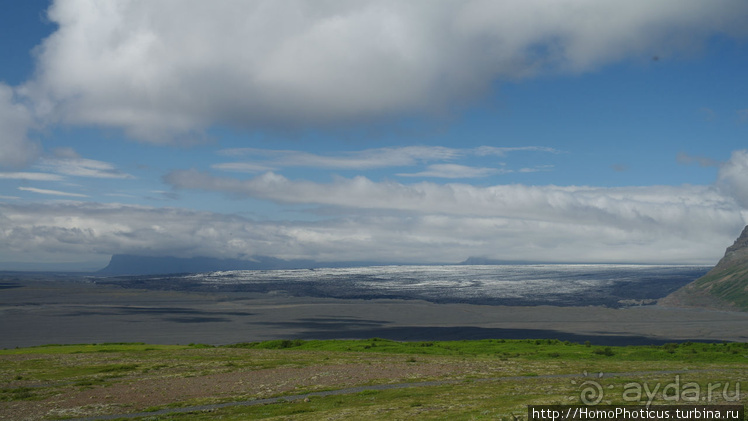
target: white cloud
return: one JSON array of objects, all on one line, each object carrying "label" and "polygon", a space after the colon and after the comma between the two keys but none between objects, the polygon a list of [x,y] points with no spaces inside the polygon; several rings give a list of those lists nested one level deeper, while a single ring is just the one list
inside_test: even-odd
[{"label": "white cloud", "polygon": [[[436,146],[409,146],[405,147],[378,148],[324,155],[288,150],[269,150],[250,148],[227,149],[219,151],[220,155],[235,157],[246,156],[252,158],[254,162],[234,162],[214,164],[211,168],[229,171],[255,173],[271,171],[287,167],[298,167],[355,170],[362,170],[378,168],[412,166],[423,163],[437,161],[450,161],[469,156],[487,156],[492,155],[504,157],[511,152],[524,151],[554,153],[560,153],[552,148],[531,146],[525,147],[497,147],[483,146],[476,148],[461,149]],[[396,175],[407,176],[453,178],[467,178],[484,177],[493,174],[511,172],[511,170],[488,168],[477,168],[454,164],[435,164],[429,166],[427,170],[417,173],[402,173]]]},{"label": "white cloud", "polygon": [[588,0],[501,2],[491,0],[455,1],[336,0],[319,3],[299,0],[228,2],[135,0],[131,1],[57,0],[49,11],[49,18],[60,26],[38,49],[38,77],[24,86],[23,92],[35,102],[36,112],[45,119],[122,128],[132,136],[156,142],[193,139],[192,135],[216,123],[252,129],[277,130],[345,128],[414,115],[440,115],[489,92],[494,81],[520,78],[545,73],[591,71],[607,63],[638,56],[649,57],[654,49],[661,57],[692,48],[714,33],[745,33],[748,4],[742,0],[631,0],[620,3]]},{"label": "white cloud", "polygon": [[739,150],[733,152],[730,159],[726,162],[720,165],[717,185],[723,190],[725,194],[729,195],[735,198],[744,208],[748,208],[748,150]]},{"label": "white cloud", "polygon": [[126,179],[135,178],[132,175],[119,171],[112,164],[102,161],[87,159],[75,156],[62,155],[62,156],[45,157],[40,159],[36,167],[48,171],[71,176],[114,179]]},{"label": "white cloud", "polygon": [[154,190],[149,192],[156,196],[148,196],[148,199],[153,200],[177,200],[181,196],[173,191]]},{"label": "white cloud", "polygon": [[211,166],[212,168],[227,171],[239,172],[252,173],[257,173],[271,171],[275,170],[275,168],[265,165],[246,162],[233,162],[227,163],[215,164]]},{"label": "white cloud", "polygon": [[511,171],[502,169],[479,167],[473,167],[456,164],[436,164],[432,165],[429,165],[425,171],[414,173],[400,173],[395,175],[407,177],[422,177],[445,178],[455,179],[460,178],[476,178],[485,177],[500,173],[510,172]]},{"label": "white cloud", "polygon": [[23,105],[15,101],[14,92],[12,88],[0,82],[0,166],[19,168],[28,165],[38,154],[39,150],[38,146],[28,139],[27,134],[33,123],[31,115],[27,108]]},{"label": "white cloud", "polygon": [[118,170],[111,164],[106,162],[82,158],[71,148],[59,148],[54,151],[52,155],[40,158],[34,166],[37,168],[48,172],[0,172],[0,179],[9,179],[35,181],[61,181],[66,179],[63,175],[85,177],[119,179],[135,178],[132,175],[124,173]]},{"label": "white cloud", "polygon": [[716,167],[720,165],[719,162],[711,158],[704,156],[696,156],[690,155],[684,152],[679,152],[676,157],[677,162],[683,164],[688,165],[694,163],[698,163],[699,166],[704,167]]},{"label": "white cloud", "polygon": [[171,172],[164,180],[176,188],[205,190],[274,201],[278,203],[317,205],[385,212],[405,212],[418,215],[443,215],[462,218],[489,218],[508,219],[530,223],[559,224],[592,229],[629,231],[664,236],[678,235],[693,228],[697,221],[728,221],[735,226],[743,225],[741,210],[733,198],[723,195],[714,187],[696,186],[671,187],[665,186],[614,188],[502,185],[483,187],[455,183],[442,185],[433,183],[402,184],[389,181],[374,182],[364,177],[338,178],[332,183],[319,183],[307,181],[294,181],[273,173],[267,173],[248,180],[219,177],[193,170]]},{"label": "white cloud", "polygon": [[49,195],[61,196],[70,197],[88,197],[87,195],[75,193],[66,192],[54,190],[34,188],[32,187],[18,187],[18,190],[31,192],[40,194]]},{"label": "white cloud", "polygon": [[0,179],[14,179],[18,180],[41,181],[61,181],[65,179],[62,176],[55,174],[32,172],[0,172]]},{"label": "white cloud", "polygon": [[509,152],[519,152],[523,151],[536,152],[543,152],[557,154],[562,152],[554,148],[534,146],[514,147],[504,147],[482,146],[471,150],[474,154],[479,156],[494,155],[502,157],[506,156]]},{"label": "white cloud", "polygon": [[250,172],[266,171],[280,167],[297,167],[339,169],[366,169],[405,166],[410,166],[420,162],[439,160],[449,160],[465,154],[465,150],[436,146],[409,146],[405,147],[380,148],[349,152],[343,152],[336,155],[322,155],[299,151],[281,150],[268,150],[249,148],[227,149],[218,152],[222,155],[233,156],[249,156],[255,159],[261,159],[268,160],[263,164],[244,162],[240,162],[216,164],[212,168],[227,170]]},{"label": "white cloud", "polygon": [[[649,191],[638,194],[639,199],[649,198],[648,206],[638,205],[642,209],[660,204],[660,214],[650,211],[636,217],[633,204],[629,220],[618,223],[601,223],[588,213],[582,213],[572,220],[540,219],[531,215],[524,217],[478,216],[422,212],[403,215],[383,213],[343,217],[311,222],[273,221],[257,221],[237,216],[181,209],[71,202],[27,205],[0,204],[0,254],[54,258],[67,255],[92,260],[96,256],[123,253],[161,255],[242,258],[260,254],[288,258],[309,258],[323,261],[370,260],[410,262],[458,262],[469,256],[482,256],[505,259],[526,259],[546,261],[714,263],[742,228],[743,220],[735,210],[710,208],[708,194],[702,208],[691,212],[677,206],[679,191]],[[648,218],[672,219],[672,225],[681,225],[679,230],[661,229]],[[599,195],[601,201],[610,200],[610,208],[621,205],[611,196],[637,193],[618,192],[609,196]]]},{"label": "white cloud", "polygon": [[523,173],[527,173],[542,172],[549,171],[553,170],[554,166],[552,165],[538,165],[540,166],[522,168],[517,172]]}]

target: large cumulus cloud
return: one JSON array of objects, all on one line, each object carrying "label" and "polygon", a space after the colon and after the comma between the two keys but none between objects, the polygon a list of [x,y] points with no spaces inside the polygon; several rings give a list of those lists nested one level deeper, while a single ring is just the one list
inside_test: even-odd
[{"label": "large cumulus cloud", "polygon": [[48,15],[60,28],[39,46],[37,76],[22,89],[34,101],[38,115],[54,121],[121,128],[141,139],[164,142],[185,138],[214,124],[228,124],[250,129],[294,129],[348,127],[412,115],[439,114],[484,95],[495,81],[527,77],[548,72],[584,72],[627,57],[665,56],[693,48],[713,34],[744,31],[748,5],[744,0],[633,0],[622,2],[587,0],[544,1],[443,0],[437,1],[361,0],[304,1],[300,0],[232,1],[207,2],[200,0],[134,0],[130,1],[56,0]]}]

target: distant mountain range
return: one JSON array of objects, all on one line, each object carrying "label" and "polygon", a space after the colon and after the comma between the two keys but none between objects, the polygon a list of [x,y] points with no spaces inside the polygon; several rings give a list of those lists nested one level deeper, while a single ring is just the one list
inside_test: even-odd
[{"label": "distant mountain range", "polygon": [[[248,260],[236,259],[223,259],[207,257],[199,257],[183,258],[167,256],[145,256],[126,254],[114,254],[106,267],[96,272],[97,274],[114,276],[125,275],[145,275],[207,272],[233,270],[265,270],[288,269],[305,269],[372,266],[387,265],[418,264],[420,263],[393,263],[364,261],[326,262],[304,259],[297,259],[287,260],[266,256],[253,256]],[[524,264],[537,263],[526,261],[510,261],[498,260],[476,257],[470,257],[457,265],[491,265]]]},{"label": "distant mountain range", "polygon": [[369,262],[318,262],[313,260],[299,259],[287,260],[265,256],[254,256],[247,260],[204,257],[183,258],[166,256],[143,256],[124,254],[114,254],[107,266],[95,273],[102,275],[116,276],[121,275],[145,275],[204,272],[235,270],[263,270],[286,269],[310,269],[326,267],[352,267],[380,265],[383,263]]},{"label": "distant mountain range", "polygon": [[724,256],[712,270],[702,277],[689,284],[660,300],[660,304],[680,306],[707,307],[721,309],[736,309],[748,311],[748,227],[747,225],[734,244],[727,248]]}]

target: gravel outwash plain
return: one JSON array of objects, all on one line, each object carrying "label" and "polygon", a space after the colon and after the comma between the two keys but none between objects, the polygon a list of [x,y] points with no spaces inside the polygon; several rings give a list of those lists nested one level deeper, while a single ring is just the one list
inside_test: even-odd
[{"label": "gravel outwash plain", "polygon": [[158,344],[185,344],[192,343],[225,344],[276,339],[352,339],[378,337],[396,340],[431,340],[549,338],[606,345],[657,344],[673,341],[748,341],[748,313],[647,305],[616,309],[607,307],[495,306],[454,303],[435,303],[417,300],[379,299],[368,300],[294,296],[264,293],[164,291],[95,284],[75,276],[58,276],[2,274],[0,281],[0,348],[22,347],[56,343],[144,342]]}]

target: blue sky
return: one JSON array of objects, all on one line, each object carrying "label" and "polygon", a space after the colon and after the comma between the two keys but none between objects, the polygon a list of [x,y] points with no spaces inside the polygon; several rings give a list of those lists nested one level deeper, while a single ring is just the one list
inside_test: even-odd
[{"label": "blue sky", "polygon": [[248,258],[258,255],[327,261],[458,262],[469,257],[556,262],[714,263],[746,224],[748,204],[748,29],[748,5],[743,1],[525,1],[521,2],[259,1],[238,3],[64,0],[12,2],[0,18],[0,269],[90,269],[104,266],[113,253]]}]

